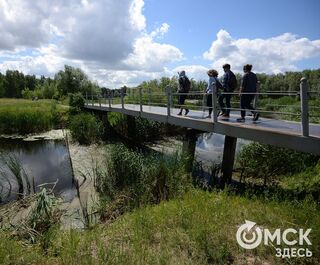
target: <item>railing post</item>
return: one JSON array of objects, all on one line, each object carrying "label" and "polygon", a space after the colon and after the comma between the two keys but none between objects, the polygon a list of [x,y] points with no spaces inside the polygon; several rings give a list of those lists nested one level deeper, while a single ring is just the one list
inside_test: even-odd
[{"label": "railing post", "polygon": [[150,87],[149,86],[148,93],[148,105],[151,105],[152,97],[152,92]]},{"label": "railing post", "polygon": [[142,87],[140,86],[138,87],[139,91],[139,100],[140,108],[140,112],[143,112],[142,97]]},{"label": "railing post", "polygon": [[167,115],[168,117],[171,116],[171,104],[172,90],[170,86],[168,86],[166,87],[167,103]]},{"label": "railing post", "polygon": [[111,92],[109,89],[108,94],[108,99],[109,107],[111,110]]},{"label": "railing post", "polygon": [[88,94],[86,90],[86,96],[85,105],[88,105]]},{"label": "railing post", "polygon": [[309,123],[308,96],[308,85],[307,80],[304,76],[300,81],[300,92],[301,112],[301,125],[302,135],[306,137],[310,136],[309,135]]},{"label": "railing post", "polygon": [[213,84],[212,96],[212,100],[213,114],[213,121],[215,124],[218,120],[217,104],[217,95],[216,86],[217,85]]},{"label": "railing post", "polygon": [[100,109],[101,107],[101,94],[98,94],[98,99]]},{"label": "railing post", "polygon": [[260,90],[260,81],[258,81],[257,84],[257,92],[256,90],[257,94],[256,93],[254,99],[253,104],[253,108],[256,109],[257,107],[258,102],[259,94],[258,94]]},{"label": "railing post", "polygon": [[91,94],[92,106],[94,106],[94,101],[93,94]]},{"label": "railing post", "polygon": [[123,110],[124,108],[124,90],[125,89],[121,88],[120,94],[121,100],[121,104]]}]

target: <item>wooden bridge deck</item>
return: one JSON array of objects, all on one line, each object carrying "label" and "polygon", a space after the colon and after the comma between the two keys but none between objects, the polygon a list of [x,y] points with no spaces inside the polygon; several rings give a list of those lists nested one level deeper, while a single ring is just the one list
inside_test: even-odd
[{"label": "wooden bridge deck", "polygon": [[255,122],[252,121],[252,117],[248,116],[243,124],[236,121],[239,115],[231,115],[230,119],[224,120],[219,118],[215,124],[212,119],[204,119],[208,112],[196,111],[190,111],[187,117],[177,115],[179,110],[174,108],[170,108],[170,114],[168,116],[167,107],[163,107],[143,105],[141,113],[140,109],[140,105],[129,104],[125,104],[123,109],[121,104],[114,104],[110,106],[107,104],[101,104],[95,103],[86,105],[85,108],[90,110],[121,113],[133,116],[139,116],[148,119],[194,129],[207,132],[213,132],[238,138],[242,138],[276,146],[290,148],[296,150],[320,155],[320,124],[309,124],[309,137],[302,136],[301,127],[301,123],[281,120],[262,118]]}]

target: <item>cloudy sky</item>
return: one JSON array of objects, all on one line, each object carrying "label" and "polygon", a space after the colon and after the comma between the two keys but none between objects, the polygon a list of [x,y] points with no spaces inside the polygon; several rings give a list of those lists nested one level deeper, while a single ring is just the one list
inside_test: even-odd
[{"label": "cloudy sky", "polygon": [[174,75],[181,69],[185,69],[190,77],[197,79],[206,79],[206,70],[213,67],[221,72],[221,66],[228,61],[235,72],[240,72],[243,64],[252,63],[255,72],[278,73],[287,71],[320,68],[320,0],[241,0],[218,1],[214,0],[39,0],[0,0],[0,72],[4,72],[8,69],[16,69],[28,74],[52,76],[66,64],[83,69],[91,79],[102,85],[114,88],[124,85],[134,86],[145,80]]}]

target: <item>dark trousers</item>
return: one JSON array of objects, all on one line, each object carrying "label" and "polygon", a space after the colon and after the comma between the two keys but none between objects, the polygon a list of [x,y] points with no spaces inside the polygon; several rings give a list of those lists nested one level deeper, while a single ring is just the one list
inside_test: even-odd
[{"label": "dark trousers", "polygon": [[255,114],[255,110],[252,105],[252,103],[255,97],[255,95],[251,94],[246,94],[242,95],[241,94],[240,102],[240,106],[242,110],[241,111],[241,117],[244,118],[245,118],[246,114],[246,110],[245,109],[251,110],[252,113]]},{"label": "dark trousers", "polygon": [[229,115],[231,106],[231,96],[233,95],[227,94],[221,94],[218,99],[219,104],[221,109],[223,113]]},{"label": "dark trousers", "polygon": [[210,93],[211,94],[207,94],[207,107],[209,107],[209,115],[211,115],[213,109],[212,104],[212,94]]}]

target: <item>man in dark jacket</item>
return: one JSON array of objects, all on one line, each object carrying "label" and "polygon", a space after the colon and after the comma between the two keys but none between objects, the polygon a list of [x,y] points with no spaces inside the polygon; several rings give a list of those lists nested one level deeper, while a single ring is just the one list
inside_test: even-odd
[{"label": "man in dark jacket", "polygon": [[255,73],[251,72],[252,68],[252,65],[248,64],[243,67],[243,69],[244,73],[241,84],[240,91],[240,98],[241,114],[241,118],[236,119],[239,122],[243,122],[245,121],[246,109],[250,109],[254,116],[253,121],[257,121],[259,117],[259,113],[253,108],[252,103],[255,97],[255,93],[257,93],[257,77]]},{"label": "man in dark jacket", "polygon": [[231,68],[230,64],[224,64],[223,67],[225,73],[223,77],[223,83],[222,81],[223,91],[224,93],[220,95],[218,100],[222,113],[222,117],[227,118],[229,118],[231,105],[230,100],[231,102],[231,94],[224,94],[226,93],[230,93],[234,91],[236,84],[236,78],[233,72],[230,70]]},{"label": "man in dark jacket", "polygon": [[[189,92],[191,84],[190,81],[186,75],[185,71],[181,71],[179,74],[179,84],[178,93],[180,94],[178,100],[180,108],[180,112],[176,115],[182,115],[183,107],[185,100],[187,97],[187,93]],[[187,108],[185,108],[185,115],[187,115],[189,111],[189,109]]]}]

